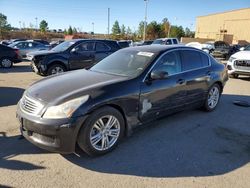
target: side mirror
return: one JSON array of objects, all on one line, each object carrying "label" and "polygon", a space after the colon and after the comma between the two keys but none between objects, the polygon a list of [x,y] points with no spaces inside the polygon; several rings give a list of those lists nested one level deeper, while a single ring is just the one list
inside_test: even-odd
[{"label": "side mirror", "polygon": [[74,54],[77,53],[75,48],[73,48],[73,50],[72,48],[70,52]]},{"label": "side mirror", "polygon": [[168,72],[160,70],[154,70],[156,71],[152,71],[150,74],[151,81],[152,80],[162,80],[167,78],[168,76]]},{"label": "side mirror", "polygon": [[244,49],[246,48],[242,47],[241,46],[240,51],[244,51]]}]

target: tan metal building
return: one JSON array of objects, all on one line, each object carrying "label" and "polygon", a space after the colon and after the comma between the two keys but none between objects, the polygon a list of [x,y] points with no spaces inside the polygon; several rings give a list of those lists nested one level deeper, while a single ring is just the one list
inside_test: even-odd
[{"label": "tan metal building", "polygon": [[197,17],[196,22],[196,29],[195,38],[199,38],[217,40],[223,40],[229,43],[238,44],[250,43],[250,8],[245,8],[243,9],[235,10],[221,13],[213,14],[205,16],[201,16]]}]

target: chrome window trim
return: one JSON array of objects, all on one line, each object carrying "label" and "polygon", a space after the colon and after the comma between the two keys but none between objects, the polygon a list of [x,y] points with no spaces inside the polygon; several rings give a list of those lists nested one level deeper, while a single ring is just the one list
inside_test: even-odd
[{"label": "chrome window trim", "polygon": [[[172,76],[185,73],[206,68],[211,67],[211,63],[209,55],[205,52],[195,49],[185,48],[181,48],[177,49],[173,49],[163,53],[152,66],[145,76],[143,80],[144,83],[146,79],[149,74],[159,61],[162,57],[168,53],[175,51],[188,50],[192,51],[196,51],[202,53],[207,56],[209,63],[209,65],[207,66],[202,67],[194,69],[186,70],[187,71],[182,71],[178,73],[170,75],[171,76]],[[181,59],[181,63],[182,65],[182,61]]]}]

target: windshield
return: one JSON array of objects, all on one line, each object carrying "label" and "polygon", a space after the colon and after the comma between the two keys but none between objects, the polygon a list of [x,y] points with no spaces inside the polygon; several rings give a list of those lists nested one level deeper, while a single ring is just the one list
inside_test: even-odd
[{"label": "windshield", "polygon": [[51,51],[61,52],[66,50],[71,46],[74,44],[75,44],[76,41],[66,41],[62,43],[51,49]]},{"label": "windshield", "polygon": [[245,47],[244,51],[250,51],[250,45],[249,45]]},{"label": "windshield", "polygon": [[152,44],[163,44],[163,40],[157,39],[158,40],[154,40]]},{"label": "windshield", "polygon": [[135,50],[120,50],[116,52],[107,57],[98,63],[90,69],[91,71],[100,72],[104,73],[117,75],[130,77],[134,77],[140,75],[145,69],[153,60],[156,56],[156,54],[149,52],[143,52]]}]

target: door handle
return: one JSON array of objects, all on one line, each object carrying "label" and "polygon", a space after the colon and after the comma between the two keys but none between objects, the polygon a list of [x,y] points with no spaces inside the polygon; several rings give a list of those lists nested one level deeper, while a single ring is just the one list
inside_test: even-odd
[{"label": "door handle", "polygon": [[208,71],[207,74],[207,76],[211,76],[211,71]]},{"label": "door handle", "polygon": [[185,81],[184,79],[179,79],[177,82],[177,84],[182,85],[186,82]]}]

